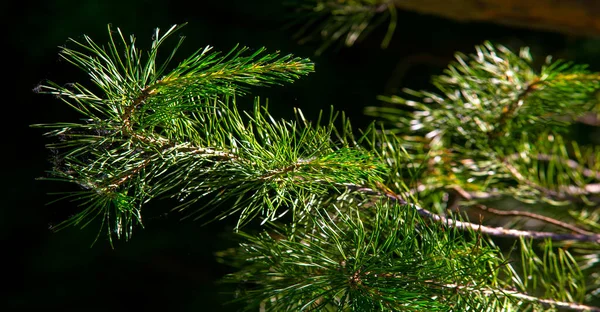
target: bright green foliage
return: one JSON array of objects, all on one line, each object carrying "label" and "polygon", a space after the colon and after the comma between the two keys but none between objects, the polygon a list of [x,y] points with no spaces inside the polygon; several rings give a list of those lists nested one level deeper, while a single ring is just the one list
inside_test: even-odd
[{"label": "bright green foliage", "polygon": [[[506,302],[499,293],[484,299],[481,295],[499,286],[497,275],[506,264],[498,249],[486,244],[474,233],[474,239],[466,239],[463,233],[453,229],[445,229],[442,224],[431,224],[418,217],[410,206],[382,203],[373,203],[348,196],[345,200],[329,206],[323,205],[317,214],[312,218],[308,227],[291,232],[275,227],[257,236],[242,234],[248,243],[241,243],[242,253],[248,260],[242,264],[241,271],[227,278],[233,283],[246,282],[250,288],[242,298],[271,311],[299,311],[312,310],[335,311],[345,310],[360,311],[463,311],[471,309],[476,311],[495,310],[507,305],[512,306],[518,302]],[[247,310],[256,310],[256,306],[249,305]]]},{"label": "bright green foliage", "polygon": [[[157,63],[158,51],[165,39],[181,27],[172,26],[163,36],[156,30],[152,47],[146,56],[136,48],[133,35],[128,42],[119,29],[115,34],[109,27],[110,41],[107,47],[100,46],[86,36],[85,43],[75,42],[84,52],[63,48],[61,56],[87,73],[100,92],[94,92],[78,83],[63,86],[51,82],[38,88],[40,92],[55,95],[82,114],[85,119],[80,123],[57,123],[37,126],[56,129],[46,134],[58,138],[59,142],[48,146],[57,152],[51,178],[76,183],[82,190],[67,194],[66,198],[82,201],[83,212],[57,227],[73,224],[85,226],[95,217],[101,217],[110,235],[130,237],[134,224],[141,224],[141,206],[153,198],[173,190],[175,195],[183,198],[193,192],[206,195],[227,185],[207,184],[202,178],[208,173],[216,183],[231,177],[229,184],[245,179],[258,179],[280,168],[287,168],[301,157],[323,157],[325,148],[315,135],[327,130],[323,128],[302,131],[286,122],[276,122],[257,105],[252,120],[245,126],[240,114],[228,98],[216,97],[241,95],[249,84],[255,86],[278,84],[290,81],[313,70],[313,64],[306,59],[262,53],[263,48],[248,56],[242,55],[247,49],[234,49],[225,56],[210,52],[210,47],[200,50],[166,74],[165,69],[184,38],[182,38],[163,63]],[[284,143],[289,147],[292,140],[297,140],[315,148],[314,155],[299,151],[288,152],[284,155],[278,151]],[[277,157],[267,164],[260,157]],[[240,159],[249,153],[257,159]],[[266,130],[260,127],[265,124],[272,125],[272,129]],[[228,171],[235,173],[226,177],[218,176]],[[274,214],[276,207],[266,214]]]},{"label": "bright green foliage", "polygon": [[488,43],[476,48],[477,53],[471,56],[457,54],[457,61],[449,66],[444,75],[434,78],[433,83],[443,94],[405,90],[414,100],[395,96],[381,99],[402,106],[370,107],[366,113],[380,117],[393,126],[388,128],[387,132],[401,134],[405,141],[404,147],[412,154],[427,155],[430,159],[427,170],[423,170],[420,181],[430,191],[460,188],[474,197],[497,197],[507,194],[530,204],[543,200],[554,205],[582,201],[595,206],[588,198],[600,192],[592,183],[600,179],[600,154],[597,146],[579,146],[575,141],[565,142],[563,136],[576,118],[587,112],[598,111],[596,93],[600,87],[600,75],[586,71],[584,67],[561,62],[549,63],[538,73],[531,67],[532,60],[526,48],[517,56],[503,46],[495,47]]},{"label": "bright green foliage", "polygon": [[[157,29],[150,51],[145,55],[135,47],[135,38],[125,39],[120,30],[112,33],[106,48],[85,37],[85,43],[76,43],[84,52],[64,48],[60,55],[90,75],[96,92],[76,83],[64,86],[50,82],[37,90],[57,96],[84,116],[80,123],[57,123],[37,126],[51,129],[48,135],[59,140],[48,147],[55,152],[54,167],[48,178],[75,183],[82,189],[64,196],[80,202],[83,211],[58,226],[86,225],[99,217],[109,236],[130,238],[135,225],[141,225],[143,206],[150,200],[168,196],[178,198],[187,215],[210,220],[236,216],[241,247],[218,254],[222,260],[239,268],[224,280],[240,287],[237,300],[244,301],[248,310],[291,311],[534,311],[564,307],[575,310],[591,310],[578,302],[597,302],[600,286],[600,243],[599,224],[600,160],[597,146],[582,146],[569,138],[567,128],[579,115],[598,110],[596,95],[600,86],[600,75],[582,67],[554,61],[536,72],[526,48],[517,56],[505,48],[487,43],[470,56],[459,55],[444,75],[433,79],[440,93],[407,91],[412,100],[396,97],[383,99],[402,106],[371,108],[366,112],[384,119],[383,127],[370,126],[355,136],[347,117],[334,112],[310,123],[297,108],[294,121],[275,118],[258,98],[249,112],[238,108],[235,98],[246,93],[248,87],[288,83],[314,70],[310,60],[264,53],[262,48],[247,56],[246,49],[235,48],[223,57],[204,48],[168,71],[174,52],[158,63],[158,48],[178,27],[173,27],[161,36]],[[524,238],[540,234],[517,222],[496,228],[468,220],[475,208],[497,214],[510,213],[552,224],[552,231],[542,243]],[[563,210],[563,222],[540,214],[509,211],[487,207],[508,198]],[[242,226],[257,217],[265,229],[255,235]],[[360,35],[351,23],[331,27],[341,34],[349,29]],[[513,249],[503,248],[495,236],[513,239]],[[283,224],[281,216],[291,214]]]},{"label": "bright green foliage", "polygon": [[530,276],[532,277],[523,281],[523,286],[530,291],[544,291],[544,297],[553,298],[562,301],[581,301],[585,294],[585,285],[583,276],[575,260],[570,253],[565,251],[565,249],[553,249],[551,241],[546,242],[544,249],[541,255],[532,252],[528,244],[521,240],[523,272],[523,276]]},{"label": "bright green foliage", "polygon": [[[327,126],[312,125],[303,118],[301,111],[297,109],[297,121],[275,120],[257,100],[252,114],[247,114],[247,123],[234,105],[224,105],[217,101],[207,112],[198,115],[201,138],[195,146],[204,146],[201,151],[195,151],[190,159],[177,159],[179,170],[161,178],[166,183],[172,180],[182,181],[184,185],[179,193],[180,198],[190,199],[181,207],[187,207],[200,199],[218,193],[204,205],[211,209],[200,212],[201,216],[231,199],[236,200],[218,216],[222,217],[239,213],[239,226],[261,213],[264,221],[274,220],[298,206],[298,201],[307,198],[313,200],[328,196],[331,191],[341,192],[346,184],[364,185],[378,181],[385,168],[374,157],[342,138],[349,137],[350,133],[337,133],[333,125],[333,114]],[[295,211],[292,217],[300,217],[305,211]],[[337,134],[341,139],[336,143],[330,139]],[[165,188],[160,184],[156,184],[155,189]],[[205,156],[199,159],[201,154],[208,155],[208,163]],[[349,123],[344,127],[349,130]]]},{"label": "bright green foliage", "polygon": [[[535,70],[531,56],[526,48],[517,55],[504,47],[487,43],[476,48],[476,53],[469,56],[457,53],[457,61],[451,64],[443,76],[433,77],[433,83],[441,93],[406,90],[406,98],[395,96],[381,99],[395,105],[368,108],[367,113],[381,118],[387,126],[386,134],[403,138],[403,147],[424,165],[409,178],[400,178],[419,190],[419,201],[422,206],[434,207],[438,214],[457,207],[463,211],[476,211],[500,204],[508,198],[513,198],[529,205],[532,210],[537,205],[565,206],[562,211],[553,211],[566,223],[579,226],[578,233],[598,233],[600,181],[600,150],[598,146],[581,146],[569,136],[569,126],[586,113],[600,113],[597,96],[600,85],[600,74],[588,71],[585,67],[559,61],[553,63],[549,57],[541,70]],[[522,246],[523,275],[532,277],[524,281],[524,288],[529,291],[545,289],[545,296],[566,301],[581,300],[586,292],[587,300],[598,295],[600,280],[598,273],[600,258],[600,244],[577,243],[572,255],[547,243],[541,246],[545,256],[539,256],[530,246]],[[409,162],[394,162],[399,170],[409,170],[415,166]],[[579,270],[586,268],[587,279]],[[571,244],[560,244],[573,248]]]}]

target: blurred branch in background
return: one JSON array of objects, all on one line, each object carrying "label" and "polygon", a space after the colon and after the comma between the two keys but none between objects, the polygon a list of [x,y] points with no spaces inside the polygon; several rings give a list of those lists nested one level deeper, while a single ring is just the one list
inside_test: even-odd
[{"label": "blurred branch in background", "polygon": [[566,34],[594,36],[600,35],[600,2],[593,0],[573,0],[569,1],[549,0],[426,0],[393,0],[394,5],[400,9],[435,15],[463,22],[490,22],[510,26],[514,26],[558,32]]}]

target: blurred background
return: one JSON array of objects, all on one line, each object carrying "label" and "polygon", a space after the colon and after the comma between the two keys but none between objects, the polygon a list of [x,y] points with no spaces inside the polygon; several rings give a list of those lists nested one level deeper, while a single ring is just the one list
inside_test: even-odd
[{"label": "blurred background", "polygon": [[[152,30],[157,27],[165,30],[174,24],[189,23],[179,34],[187,37],[176,61],[181,60],[199,48],[210,45],[217,51],[227,51],[237,44],[311,58],[315,63],[316,72],[289,86],[253,89],[253,94],[267,99],[274,116],[291,117],[293,107],[302,108],[308,118],[315,117],[321,108],[328,111],[330,106],[346,112],[358,128],[372,121],[361,114],[365,106],[380,105],[375,96],[396,94],[401,88],[429,88],[430,75],[440,74],[457,51],[471,53],[474,46],[488,40],[517,49],[522,46],[530,46],[534,55],[540,62],[549,54],[576,62],[589,64],[592,70],[600,71],[598,32],[593,29],[595,12],[599,10],[593,1],[572,1],[572,6],[561,8],[564,18],[544,22],[558,27],[535,24],[557,7],[555,1],[535,1],[536,6],[517,11],[522,15],[531,17],[531,22],[508,15],[515,9],[503,7],[500,1],[487,1],[497,6],[479,14],[466,6],[461,13],[440,15],[434,1],[423,1],[423,7],[399,7],[397,11],[397,27],[387,49],[379,47],[388,30],[385,22],[364,39],[350,48],[334,44],[317,56],[315,52],[323,43],[318,40],[309,40],[300,45],[294,36],[302,25],[289,24],[297,18],[292,6],[286,6],[280,1],[117,1],[113,0],[93,1],[56,0],[52,1],[20,1],[4,4],[3,17],[5,24],[5,78],[4,121],[3,142],[5,174],[0,222],[3,245],[5,291],[1,292],[0,310],[18,311],[28,309],[95,311],[122,311],[130,309],[180,311],[238,311],[236,304],[224,304],[235,297],[215,282],[231,269],[217,262],[213,254],[236,244],[230,238],[232,221],[207,224],[181,219],[182,214],[168,213],[174,205],[166,200],[152,204],[145,210],[145,229],[138,228],[130,242],[118,242],[111,248],[103,232],[94,246],[99,224],[93,224],[84,229],[71,228],[55,233],[49,229],[78,210],[72,203],[64,201],[46,205],[57,197],[47,194],[68,189],[65,185],[39,180],[51,166],[42,129],[29,128],[31,124],[64,121],[76,121],[79,117],[63,103],[53,97],[35,94],[32,90],[42,81],[51,80],[60,84],[86,81],[86,76],[58,57],[58,47],[67,44],[67,38],[81,39],[85,33],[99,43],[107,42],[107,24],[121,28],[125,34],[135,34],[139,48],[146,49],[151,41]],[[473,1],[452,0],[445,4],[455,11]],[[598,134],[583,131],[582,140],[597,140]],[[242,106],[251,103],[252,95],[239,100]],[[506,6],[516,5],[507,0]]]}]

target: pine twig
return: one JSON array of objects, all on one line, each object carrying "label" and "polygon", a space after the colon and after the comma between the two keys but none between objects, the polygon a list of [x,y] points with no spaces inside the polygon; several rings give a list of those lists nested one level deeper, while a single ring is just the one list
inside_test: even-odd
[{"label": "pine twig", "polygon": [[410,204],[399,195],[395,194],[389,190],[383,193],[377,190],[371,188],[354,185],[353,186],[347,186],[351,189],[365,194],[383,197],[396,201],[404,205],[409,205],[415,209],[421,216],[449,226],[463,230],[471,230],[492,236],[497,237],[524,238],[538,239],[551,239],[557,241],[575,241],[600,243],[600,234],[562,234],[551,232],[530,231],[510,229],[499,227],[491,227],[473,223],[451,219],[436,214],[426,209],[420,207],[414,204]]},{"label": "pine twig", "polygon": [[539,239],[544,239],[549,238],[558,241],[575,241],[600,243],[600,234],[593,234],[589,235],[583,234],[562,234],[550,232],[526,231],[523,230],[507,229],[500,227],[490,227],[468,222],[455,220],[440,216],[413,204],[410,204],[420,215],[455,228],[462,229],[469,229],[492,236],[499,237],[524,238]]},{"label": "pine twig", "polygon": [[558,226],[572,231],[584,235],[593,235],[594,233],[586,231],[577,227],[550,217],[545,216],[533,213],[526,211],[510,210],[508,211],[491,208],[481,204],[477,204],[473,206],[481,210],[489,212],[493,214],[504,216],[522,216],[538,220]]},{"label": "pine twig", "polygon": [[[481,204],[475,204],[474,207],[497,215],[508,216],[522,216],[542,221],[564,228],[580,234],[587,235],[593,235],[594,233],[586,231],[574,226],[564,222],[545,216],[526,211],[510,210],[510,211],[494,209]],[[470,200],[473,198],[470,193],[467,192],[458,186],[455,186],[454,188],[460,196],[465,199]]]},{"label": "pine twig", "polygon": [[[537,303],[541,304],[545,306],[556,307],[569,310],[577,311],[600,312],[600,308],[590,306],[581,304],[561,301],[557,301],[549,299],[545,299],[533,296],[527,294],[512,290],[505,290],[501,290],[502,294],[509,297]],[[458,289],[462,291],[480,291],[486,295],[495,295],[496,291],[491,289],[487,290],[479,290],[475,288],[471,287],[458,285],[454,284],[448,284],[443,287]]]}]

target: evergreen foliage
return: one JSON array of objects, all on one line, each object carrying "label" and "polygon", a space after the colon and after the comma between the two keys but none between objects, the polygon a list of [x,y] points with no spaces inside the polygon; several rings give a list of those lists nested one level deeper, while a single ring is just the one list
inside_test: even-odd
[{"label": "evergreen foliage", "polygon": [[[569,126],[585,113],[600,113],[597,98],[600,75],[580,66],[549,59],[538,72],[527,49],[515,55],[505,47],[485,43],[471,56],[457,54],[457,61],[432,81],[440,93],[406,90],[406,95],[382,98],[386,106],[367,108],[367,112],[381,120],[356,134],[347,118],[334,110],[312,123],[296,108],[294,120],[281,120],[270,114],[267,105],[257,98],[250,112],[236,106],[236,97],[246,95],[249,86],[266,86],[290,82],[314,70],[310,60],[236,47],[223,56],[204,47],[168,71],[175,50],[159,61],[159,46],[181,26],[174,26],[161,35],[156,29],[150,50],[145,54],[135,46],[135,38],[109,28],[109,42],[105,47],[84,36],[84,42],[73,42],[79,49],[62,48],[61,56],[88,74],[95,90],[78,83],[63,85],[49,81],[35,90],[58,97],[82,115],[82,121],[41,125],[57,142],[47,146],[55,153],[52,171],[46,179],[72,182],[81,188],[62,197],[80,202],[81,212],[57,226],[85,226],[98,217],[107,236],[129,239],[135,227],[142,225],[142,209],[148,201],[167,196],[179,199],[186,215],[210,221],[230,217],[238,219],[239,248],[217,253],[221,260],[239,269],[222,280],[239,288],[236,300],[247,302],[247,310],[292,311],[532,311],[564,309],[600,312],[595,306],[600,300],[600,155],[598,147],[577,144],[569,134]],[[547,222],[550,231],[537,231],[521,221],[492,225],[469,218],[480,211]],[[499,205],[509,197],[531,206],[564,211],[560,221],[542,212],[500,209]],[[256,233],[243,227],[254,218],[260,220],[263,230]]]}]

